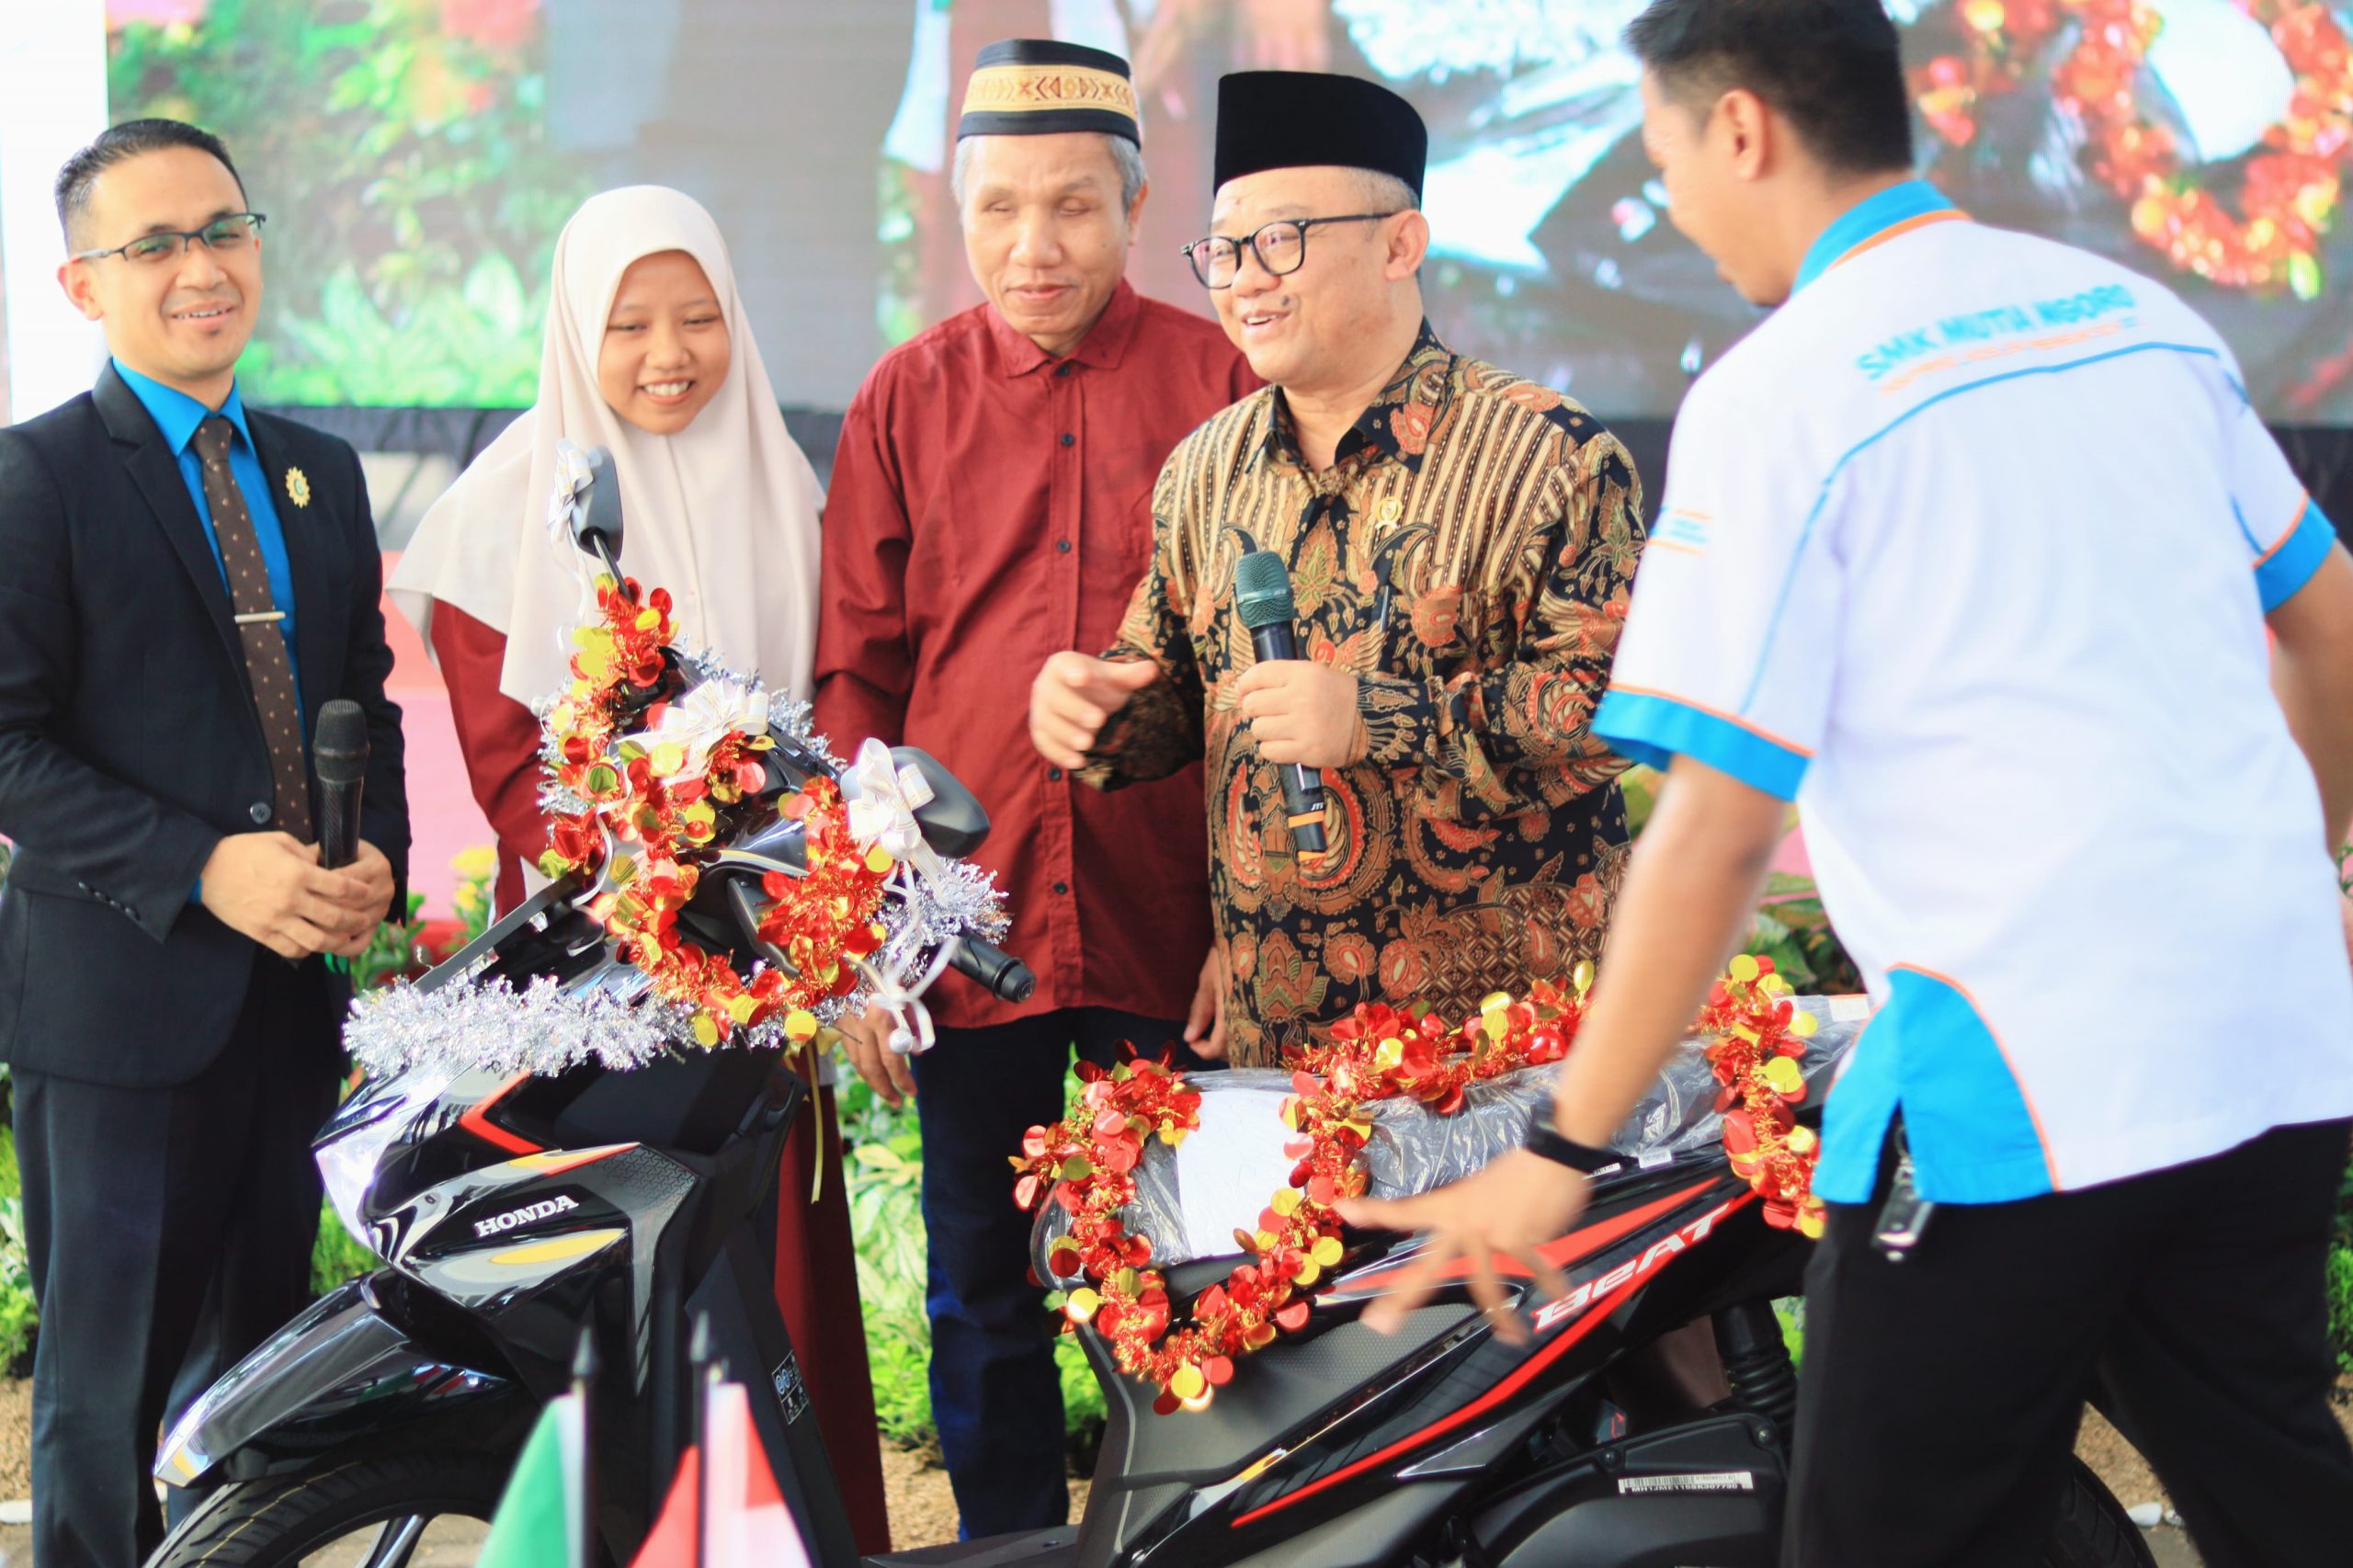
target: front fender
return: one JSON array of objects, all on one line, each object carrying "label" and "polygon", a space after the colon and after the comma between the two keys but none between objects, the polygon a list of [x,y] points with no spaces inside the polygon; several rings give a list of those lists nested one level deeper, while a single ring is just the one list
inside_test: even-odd
[{"label": "front fender", "polygon": [[511,1421],[517,1444],[537,1409],[529,1393],[509,1377],[472,1366],[428,1345],[401,1318],[397,1276],[381,1271],[333,1290],[253,1352],[200,1396],[173,1428],[159,1453],[153,1474],[168,1484],[188,1488],[218,1480],[244,1480],[301,1468],[325,1453],[458,1416],[478,1443]]}]

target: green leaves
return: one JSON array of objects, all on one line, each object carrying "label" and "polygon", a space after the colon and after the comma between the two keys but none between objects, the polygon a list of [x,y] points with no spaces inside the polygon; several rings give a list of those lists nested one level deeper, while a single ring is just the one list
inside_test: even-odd
[{"label": "green leaves", "polygon": [[213,0],[193,25],[131,21],[109,35],[108,97],[115,119],[161,113],[219,131],[267,180],[268,303],[239,371],[249,400],[273,404],[523,405],[535,391],[547,271],[558,229],[596,182],[581,157],[558,147],[548,133],[543,49],[535,33],[494,37],[445,23],[444,7],[405,0]]},{"label": "green leaves", "polygon": [[[936,1439],[928,1391],[929,1335],[924,1302],[927,1288],[926,1238],[921,1210],[922,1144],[920,1121],[912,1104],[894,1112],[861,1081],[850,1080],[836,1092],[847,1154],[840,1173],[847,1184],[858,1276],[880,1434],[900,1448],[918,1448]],[[1074,1454],[1086,1460],[1098,1443],[1106,1416],[1100,1392],[1074,1340],[1064,1335],[1054,1341],[1064,1400],[1066,1427]],[[1074,1099],[1080,1086],[1074,1075],[1065,1079],[1065,1104]],[[1002,1199],[1010,1205],[1011,1177],[1007,1171]]]},{"label": "green leaves", "polygon": [[426,405],[524,405],[536,395],[540,347],[531,324],[546,312],[546,295],[528,293],[512,262],[492,254],[477,260],[458,288],[429,284],[415,306],[387,313],[350,265],[338,267],[324,281],[316,318],[280,318],[280,335],[255,342],[241,368],[261,403],[296,405],[400,403]]}]

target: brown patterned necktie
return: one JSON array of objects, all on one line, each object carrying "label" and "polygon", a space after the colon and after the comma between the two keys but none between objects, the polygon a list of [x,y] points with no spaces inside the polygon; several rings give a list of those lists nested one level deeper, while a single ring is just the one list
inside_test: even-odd
[{"label": "brown patterned necktie", "polygon": [[250,510],[228,461],[233,428],[226,418],[215,415],[203,420],[193,439],[202,464],[202,484],[221,556],[226,569],[249,682],[268,749],[274,785],[274,827],[307,844],[314,838],[300,709],[284,637]]}]

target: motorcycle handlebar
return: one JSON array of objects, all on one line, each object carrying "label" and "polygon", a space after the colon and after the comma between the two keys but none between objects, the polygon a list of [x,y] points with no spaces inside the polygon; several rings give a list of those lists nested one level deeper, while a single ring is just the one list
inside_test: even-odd
[{"label": "motorcycle handlebar", "polygon": [[969,935],[957,941],[949,958],[950,966],[1005,1001],[1017,1004],[1029,1000],[1036,987],[1036,976],[1023,961],[990,943]]},{"label": "motorcycle handlebar", "polygon": [[[1003,1000],[1017,1004],[1029,1000],[1036,987],[1036,976],[1023,961],[979,937],[967,936],[954,942],[948,958],[949,965]],[[757,937],[758,921],[747,880],[732,879],[726,891],[730,908],[744,936],[768,962],[792,973],[790,961],[779,950]]]}]

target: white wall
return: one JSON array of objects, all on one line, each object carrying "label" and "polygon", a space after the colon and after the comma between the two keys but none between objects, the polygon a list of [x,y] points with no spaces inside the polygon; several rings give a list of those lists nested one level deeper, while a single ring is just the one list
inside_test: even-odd
[{"label": "white wall", "polygon": [[102,335],[68,305],[53,277],[63,252],[51,198],[55,174],[67,157],[103,131],[107,123],[105,16],[103,0],[0,0],[0,272],[5,272],[9,418],[22,421],[88,389],[103,354]]}]

